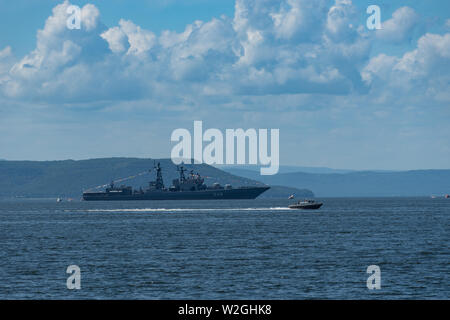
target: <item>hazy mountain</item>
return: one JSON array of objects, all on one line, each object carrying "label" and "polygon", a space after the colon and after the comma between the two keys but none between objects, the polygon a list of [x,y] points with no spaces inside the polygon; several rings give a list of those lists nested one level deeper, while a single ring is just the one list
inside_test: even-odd
[{"label": "hazy mountain", "polygon": [[[291,173],[295,172],[316,173],[344,173],[355,172],[355,170],[343,169],[336,169],[325,167],[315,167],[293,166],[289,166],[281,165],[279,168],[279,173]],[[247,170],[260,172],[261,165],[213,165],[216,167],[225,171],[238,169],[243,170]]]},{"label": "hazy mountain", "polygon": [[[96,159],[76,161],[72,160],[58,161],[0,161],[0,197],[14,197],[18,196],[31,197],[67,197],[80,198],[83,191],[94,187],[103,185],[122,178],[134,177],[135,178],[122,181],[116,181],[116,185],[125,184],[137,188],[141,187],[145,188],[148,182],[155,179],[155,170],[148,171],[153,167],[155,162],[160,162],[163,169],[163,177],[166,186],[170,186],[173,179],[178,178],[178,173],[175,166],[170,159],[161,159],[157,160],[130,158],[107,158],[103,159]],[[204,177],[207,186],[217,182],[223,185],[228,183],[235,187],[244,186],[262,185],[262,183],[251,179],[239,177],[208,165],[202,164],[200,165],[184,165],[189,170],[193,170],[200,173]],[[272,191],[266,191],[268,197],[273,197],[278,194],[282,197],[286,197],[294,191],[311,197],[311,190],[300,190],[289,188],[277,187]],[[266,196],[264,193],[261,197]]]},{"label": "hazy mountain", "polygon": [[258,171],[226,168],[225,170],[230,173],[251,179],[256,179],[270,185],[281,185],[299,188],[307,188],[313,190],[316,196],[346,197],[383,196],[429,196],[433,194],[438,195],[450,193],[450,170],[423,170],[392,172],[358,171],[346,173],[332,173],[328,174],[324,173],[307,173],[303,172],[281,173],[271,176],[261,176]]}]

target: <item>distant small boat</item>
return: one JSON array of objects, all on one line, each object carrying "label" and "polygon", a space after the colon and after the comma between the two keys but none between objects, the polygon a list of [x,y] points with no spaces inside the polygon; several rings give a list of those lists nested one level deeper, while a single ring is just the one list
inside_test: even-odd
[{"label": "distant small boat", "polygon": [[298,203],[290,205],[289,206],[290,209],[319,209],[323,204],[324,203],[313,201],[315,200],[302,200],[304,201],[299,201]]},{"label": "distant small boat", "polygon": [[57,198],[56,201],[56,202],[60,203],[58,202],[62,202],[62,199],[61,198]]},{"label": "distant small boat", "polygon": [[449,193],[448,195],[447,193],[445,196],[446,199],[449,199],[450,197]]}]

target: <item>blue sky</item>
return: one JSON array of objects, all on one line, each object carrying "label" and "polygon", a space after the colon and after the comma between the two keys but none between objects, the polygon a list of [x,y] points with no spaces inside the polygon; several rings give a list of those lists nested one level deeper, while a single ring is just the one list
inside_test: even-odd
[{"label": "blue sky", "polygon": [[[450,136],[450,2],[431,0],[350,1],[262,0],[213,1],[199,0],[124,1],[118,0],[70,1],[83,8],[82,30],[68,30],[65,26],[67,2],[50,0],[0,0],[0,158],[37,160],[74,159],[114,156],[169,157],[171,148],[170,135],[175,128],[192,128],[194,120],[203,120],[205,128],[280,128],[280,164],[358,169],[389,169],[450,168]],[[375,31],[366,29],[366,7],[371,4],[380,5],[383,30]]]}]

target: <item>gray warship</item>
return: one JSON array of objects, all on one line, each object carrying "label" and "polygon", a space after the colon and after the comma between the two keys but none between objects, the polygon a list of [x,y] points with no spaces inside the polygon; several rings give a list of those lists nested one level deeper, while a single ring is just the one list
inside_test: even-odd
[{"label": "gray warship", "polygon": [[254,199],[271,187],[268,186],[241,187],[235,188],[228,184],[222,186],[216,182],[211,186],[207,186],[200,174],[191,171],[187,178],[185,174],[186,170],[183,166],[178,167],[179,174],[179,178],[173,180],[171,185],[168,189],[164,185],[160,163],[155,166],[156,176],[156,180],[150,182],[147,190],[135,190],[130,186],[123,186],[118,187],[112,182],[104,191],[96,192],[89,191],[83,192],[83,200],[88,201],[123,201],[146,200],[213,200],[236,199]]}]

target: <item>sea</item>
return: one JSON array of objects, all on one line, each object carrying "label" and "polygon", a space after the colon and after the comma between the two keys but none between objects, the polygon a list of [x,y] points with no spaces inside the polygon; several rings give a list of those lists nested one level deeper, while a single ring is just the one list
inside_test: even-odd
[{"label": "sea", "polygon": [[[268,199],[213,201],[63,202],[57,203],[55,199],[17,199],[0,201],[0,299],[276,299],[450,299],[450,198],[322,198],[324,205],[318,210],[288,210],[289,199]],[[74,275],[79,275],[79,289],[73,289]],[[73,271],[68,266],[77,266],[79,273]]]}]

